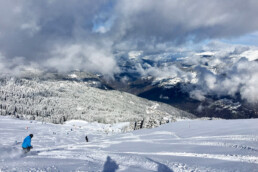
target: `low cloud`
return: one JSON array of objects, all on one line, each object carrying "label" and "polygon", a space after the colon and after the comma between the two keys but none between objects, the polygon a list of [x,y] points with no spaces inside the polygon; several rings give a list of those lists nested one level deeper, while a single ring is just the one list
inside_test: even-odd
[{"label": "low cloud", "polygon": [[171,66],[167,66],[161,67],[153,66],[155,67],[150,66],[146,69],[143,69],[142,66],[139,65],[137,69],[140,74],[141,72],[141,75],[146,76],[151,76],[165,78],[170,78],[179,77],[181,75],[182,71],[180,69],[173,65]]},{"label": "low cloud", "polygon": [[190,92],[190,97],[197,100],[202,101],[206,100],[205,99],[205,96],[203,95],[204,93],[200,90],[194,90]]},{"label": "low cloud", "polygon": [[18,57],[10,59],[6,58],[1,52],[0,55],[0,75],[5,76],[7,75],[22,76],[25,74],[31,73],[36,74],[40,74],[42,71],[42,67],[40,67],[37,63],[27,62],[26,63],[26,58],[22,57]]},{"label": "low cloud", "polygon": [[51,53],[52,58],[48,59],[44,65],[47,67],[56,69],[60,72],[65,72],[70,71],[74,69],[86,71],[94,73],[100,73],[106,76],[113,77],[113,74],[119,72],[119,68],[117,66],[116,61],[115,61],[112,53],[106,49],[102,49],[101,47],[96,47],[92,45],[73,44],[75,45],[61,46],[63,47],[56,47]]},{"label": "low cloud", "polygon": [[[231,45],[215,42],[209,49],[205,46],[200,50],[201,54],[194,51],[186,53],[182,55],[187,57],[179,57],[180,63],[179,61],[171,62],[166,62],[169,58],[160,54],[156,56],[162,57],[163,64],[158,66],[156,65],[152,66],[148,64],[138,64],[137,71],[143,76],[153,76],[157,78],[171,79],[176,78],[183,83],[189,83],[193,86],[188,88],[185,91],[189,92],[190,97],[203,102],[207,96],[230,96],[234,97],[239,94],[243,100],[245,100],[250,103],[258,103],[258,92],[256,88],[258,88],[258,63],[257,61],[258,57],[256,54],[258,47]],[[184,65],[192,67],[185,68]]]},{"label": "low cloud", "polygon": [[[251,103],[258,103],[258,93],[256,89],[258,85],[258,62],[251,59],[247,59],[246,57],[242,57],[243,52],[239,51],[239,55],[235,53],[236,51],[233,52],[224,53],[224,56],[221,56],[222,53],[219,52],[207,62],[204,61],[205,65],[201,63],[194,69],[197,71],[198,81],[197,86],[197,90],[193,90],[190,94],[192,98],[196,98],[197,100],[201,100],[203,96],[209,95],[226,96],[235,96],[240,93],[241,98]],[[246,49],[248,51],[252,51],[256,52],[256,50],[252,50]],[[258,59],[258,55],[256,58]]]}]

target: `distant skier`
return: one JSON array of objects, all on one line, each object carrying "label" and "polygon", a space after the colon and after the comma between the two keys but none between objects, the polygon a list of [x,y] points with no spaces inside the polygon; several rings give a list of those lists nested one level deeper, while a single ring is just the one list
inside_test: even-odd
[{"label": "distant skier", "polygon": [[33,136],[33,134],[31,134],[25,138],[22,144],[22,147],[25,153],[27,153],[31,150],[30,149],[34,148],[31,146],[31,140]]},{"label": "distant skier", "polygon": [[86,135],[85,139],[87,143],[88,141],[88,137]]}]

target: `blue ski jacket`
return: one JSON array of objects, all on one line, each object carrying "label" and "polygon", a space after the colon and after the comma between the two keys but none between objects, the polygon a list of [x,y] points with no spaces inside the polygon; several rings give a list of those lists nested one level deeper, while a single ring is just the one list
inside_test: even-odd
[{"label": "blue ski jacket", "polygon": [[31,147],[31,137],[29,136],[27,136],[24,140],[22,144],[22,148],[26,148]]}]

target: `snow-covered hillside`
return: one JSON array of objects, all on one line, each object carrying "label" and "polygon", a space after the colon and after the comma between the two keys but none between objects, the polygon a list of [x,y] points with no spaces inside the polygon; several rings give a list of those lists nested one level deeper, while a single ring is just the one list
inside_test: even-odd
[{"label": "snow-covered hillside", "polygon": [[[87,123],[79,121],[73,121],[63,125],[59,124],[51,124],[32,121],[13,119],[12,118],[0,116],[0,172],[21,171],[101,171],[107,172],[118,171],[141,171],[175,172],[196,171],[220,171],[228,172],[233,171],[244,171],[253,172],[258,171],[258,119],[238,120],[205,120],[182,121],[166,124],[154,129],[143,129],[127,133],[113,134],[106,134],[106,130],[109,129],[119,132],[119,126],[115,125],[111,126]],[[21,147],[22,140],[30,133],[34,134],[32,141],[33,148],[31,152],[26,155],[22,154]],[[86,134],[90,140],[87,144],[85,141]]]},{"label": "snow-covered hillside", "polygon": [[103,90],[89,86],[87,82],[83,82],[59,80],[54,80],[7,78],[0,79],[0,115],[11,115],[19,118],[44,121],[46,122],[61,123],[73,119],[81,119],[90,122],[96,121],[102,123],[131,122],[130,126],[127,130],[143,128],[150,128],[182,118],[194,118],[194,116],[188,113],[165,104],[149,101],[130,94],[112,90]]}]

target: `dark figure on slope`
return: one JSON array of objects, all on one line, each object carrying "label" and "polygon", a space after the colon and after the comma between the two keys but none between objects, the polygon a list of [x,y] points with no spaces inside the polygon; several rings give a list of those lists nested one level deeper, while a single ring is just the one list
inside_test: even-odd
[{"label": "dark figure on slope", "polygon": [[31,146],[31,139],[33,136],[33,134],[31,134],[25,138],[22,144],[22,147],[25,153],[29,152],[30,150],[30,149],[34,148]]},{"label": "dark figure on slope", "polygon": [[88,141],[88,137],[86,135],[85,139],[87,143]]}]

